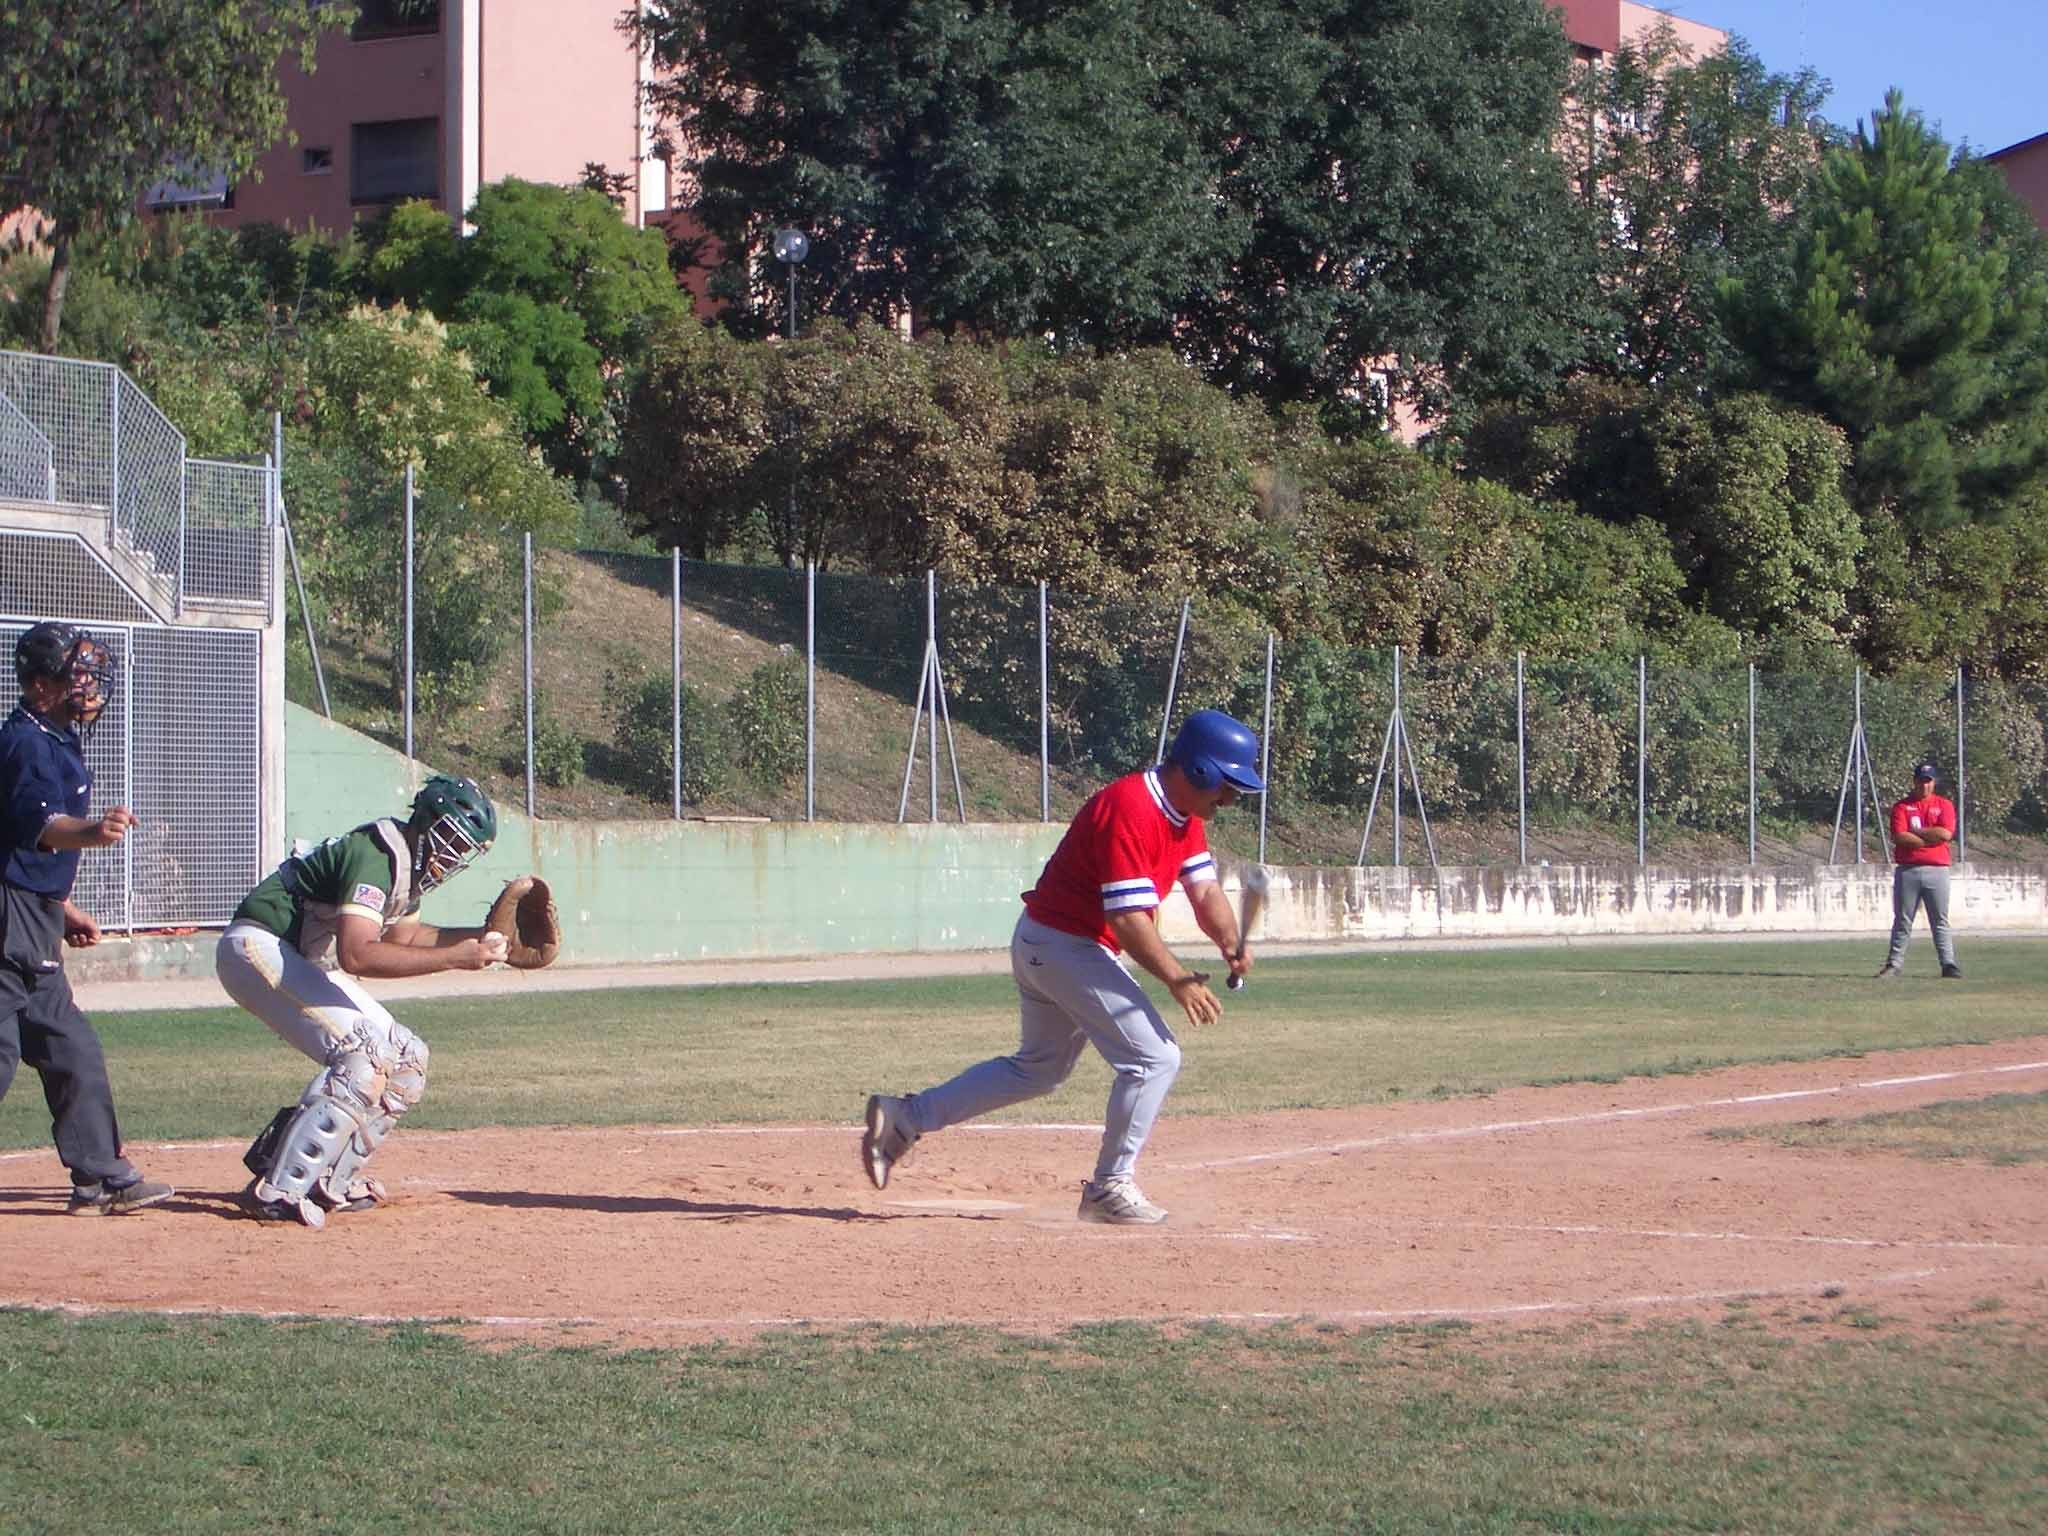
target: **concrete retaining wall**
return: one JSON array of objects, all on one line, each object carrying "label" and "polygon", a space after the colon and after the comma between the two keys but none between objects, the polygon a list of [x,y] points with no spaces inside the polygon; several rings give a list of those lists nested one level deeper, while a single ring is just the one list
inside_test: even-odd
[{"label": "concrete retaining wall", "polygon": [[[502,807],[500,839],[484,862],[428,899],[425,917],[447,925],[474,924],[502,880],[532,869],[552,881],[568,932],[561,964],[583,966],[817,955],[987,949],[1006,945],[1022,891],[1031,885],[1064,829],[1040,824],[933,825],[672,822],[537,822]],[[1782,932],[1879,935],[1890,923],[1890,871],[1881,865],[1704,868],[1552,865],[1455,868],[1277,868],[1258,938],[1280,942]],[[316,840],[381,814],[403,812],[425,770],[378,744],[293,705],[288,709],[286,835]],[[1975,865],[1958,868],[1951,915],[1960,930],[2048,931],[2048,865]],[[210,974],[214,934],[110,940],[67,958],[75,978],[113,980]],[[1170,940],[1191,947],[1203,943],[1184,898],[1176,892],[1161,917]]]}]

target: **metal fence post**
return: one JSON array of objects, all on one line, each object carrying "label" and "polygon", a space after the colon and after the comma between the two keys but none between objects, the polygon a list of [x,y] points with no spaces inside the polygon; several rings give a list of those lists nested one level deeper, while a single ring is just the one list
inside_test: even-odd
[{"label": "metal fence post", "polygon": [[414,467],[408,462],[404,478],[404,559],[403,582],[404,613],[403,662],[403,733],[405,754],[410,761],[414,755]]},{"label": "metal fence post", "polygon": [[1169,678],[1155,758],[1155,762],[1164,762],[1170,725],[1191,606],[1191,598],[1184,598],[1180,616],[1178,633]]},{"label": "metal fence post", "polygon": [[1393,650],[1392,675],[1393,694],[1392,735],[1392,861],[1397,868],[1402,865],[1401,786],[1401,734],[1403,727],[1402,704],[1402,649],[1397,644]]},{"label": "metal fence post", "polygon": [[671,567],[672,582],[672,819],[683,820],[682,672],[682,581],[680,547],[672,547]]},{"label": "metal fence post", "polygon": [[806,706],[805,731],[806,753],[806,822],[815,821],[816,677],[816,561],[806,561]]},{"label": "metal fence post", "polygon": [[536,709],[533,656],[534,626],[532,533],[523,533],[523,680],[525,715],[525,780],[527,817],[532,820],[537,814],[535,759]]},{"label": "metal fence post", "polygon": [[1261,736],[1261,777],[1267,787],[1260,797],[1259,862],[1263,864],[1267,857],[1268,807],[1271,797],[1271,771],[1270,767],[1274,674],[1276,639],[1274,632],[1269,630],[1266,649],[1264,707]]},{"label": "metal fence post", "polygon": [[110,397],[110,425],[112,449],[110,472],[109,507],[109,537],[111,543],[120,533],[121,478],[121,424],[119,370],[110,365],[105,365]]},{"label": "metal fence post", "polygon": [[1755,729],[1756,695],[1756,669],[1753,663],[1748,666],[1748,704],[1747,727],[1748,762],[1748,820],[1749,862],[1753,867],[1757,862],[1756,734]]},{"label": "metal fence post", "polygon": [[1956,671],[1956,692],[1957,742],[1956,765],[1957,857],[1959,862],[1967,862],[1967,854],[1965,806],[1967,793],[1964,718],[1965,703],[1963,666],[1959,664]]},{"label": "metal fence post", "polygon": [[1047,583],[1042,579],[1038,585],[1039,691],[1039,736],[1041,783],[1041,822],[1050,822],[1049,757],[1049,668]]},{"label": "metal fence post", "polygon": [[1516,656],[1516,718],[1519,860],[1522,865],[1527,865],[1526,755],[1524,652],[1518,650]]},{"label": "metal fence post", "polygon": [[1646,864],[1646,815],[1647,793],[1646,753],[1647,739],[1647,714],[1646,657],[1639,653],[1638,666],[1638,806],[1637,847],[1639,867]]}]

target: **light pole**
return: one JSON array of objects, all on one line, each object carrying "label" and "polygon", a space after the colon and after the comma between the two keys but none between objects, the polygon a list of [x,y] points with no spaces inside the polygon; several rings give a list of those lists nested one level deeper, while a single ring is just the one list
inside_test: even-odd
[{"label": "light pole", "polygon": [[[794,228],[781,228],[774,235],[773,250],[776,259],[784,263],[788,271],[787,323],[789,339],[793,342],[797,335],[797,282],[798,268],[808,255],[809,241],[806,234]],[[797,542],[797,486],[799,466],[799,441],[796,428],[794,404],[787,427],[790,444],[790,475],[786,526],[790,549],[793,555]]]}]

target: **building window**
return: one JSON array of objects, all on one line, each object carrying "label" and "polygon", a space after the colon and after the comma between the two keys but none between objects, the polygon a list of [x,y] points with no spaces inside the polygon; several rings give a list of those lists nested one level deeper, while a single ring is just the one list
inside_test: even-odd
[{"label": "building window", "polygon": [[331,147],[315,147],[309,146],[302,149],[302,173],[309,175],[318,175],[331,174],[333,167],[333,153]]},{"label": "building window", "polygon": [[358,17],[351,30],[351,38],[356,41],[437,33],[440,25],[440,0],[358,0]]},{"label": "building window", "polygon": [[439,146],[437,117],[354,124],[351,131],[351,200],[357,204],[381,204],[412,198],[436,199],[438,195]]}]

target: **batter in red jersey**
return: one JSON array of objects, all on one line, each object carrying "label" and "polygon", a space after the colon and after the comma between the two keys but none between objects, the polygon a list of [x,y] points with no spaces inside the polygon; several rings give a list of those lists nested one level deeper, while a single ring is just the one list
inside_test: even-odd
[{"label": "batter in red jersey", "polygon": [[1168,1212],[1146,1198],[1135,1183],[1134,1166],[1180,1067],[1181,1046],[1128,965],[1132,960],[1163,983],[1192,1025],[1219,1019],[1222,1007],[1202,976],[1181,966],[1156,927],[1159,906],[1176,881],[1185,889],[1198,923],[1236,975],[1251,968],[1250,954],[1238,954],[1238,926],[1207,845],[1204,818],[1244,793],[1263,792],[1257,737],[1245,725],[1217,710],[1191,715],[1160,767],[1125,776],[1099,791],[1078,813],[1025,901],[1010,947],[1020,1000],[1021,1040],[1016,1054],[988,1059],[933,1088],[904,1097],[876,1095],[868,1103],[861,1161],[878,1190],[922,1135],[1052,1092],[1070,1075],[1084,1046],[1092,1043],[1114,1070],[1098,1162],[1081,1195],[1080,1219],[1115,1224],[1154,1224]]}]

